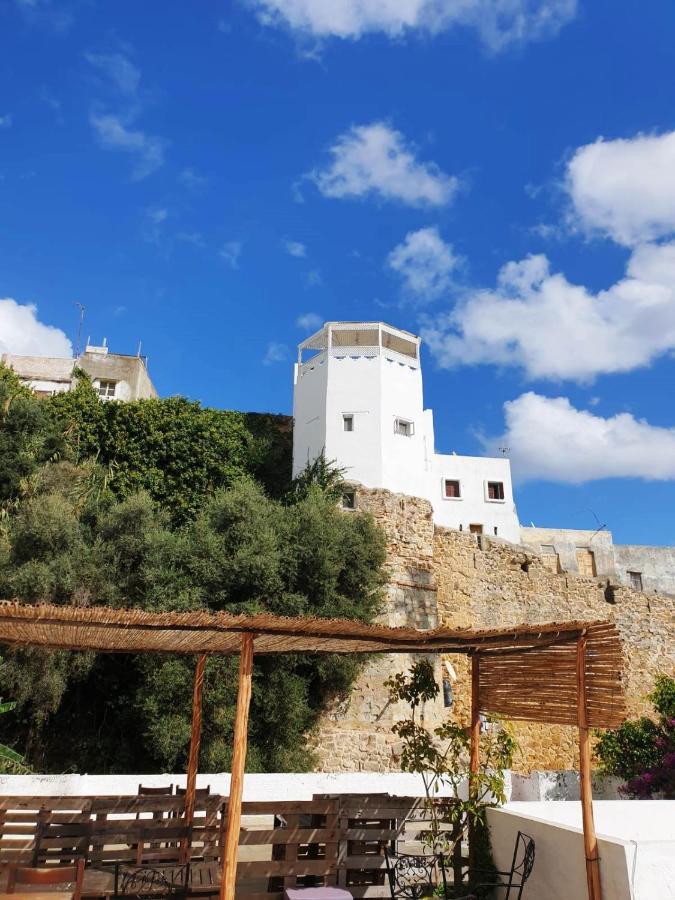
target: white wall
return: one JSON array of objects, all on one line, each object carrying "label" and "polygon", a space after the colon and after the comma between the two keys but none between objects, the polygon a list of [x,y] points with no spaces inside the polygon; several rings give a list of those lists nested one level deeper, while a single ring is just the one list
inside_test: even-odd
[{"label": "white wall", "polygon": [[[417,362],[385,351],[381,359],[382,378],[381,401],[381,425],[383,456],[382,485],[393,491],[413,496],[423,496],[426,488],[425,425],[421,371]],[[410,435],[395,434],[395,419],[402,419],[413,423],[414,433]]]},{"label": "white wall", "polygon": [[298,475],[308,463],[320,456],[325,444],[325,428],[326,418],[325,413],[327,370],[325,354],[320,354],[301,367],[296,364],[294,372],[294,390],[293,409],[294,421],[293,444],[293,476]]},{"label": "white wall", "polygon": [[[427,496],[434,508],[434,521],[439,525],[456,529],[461,526],[467,532],[471,523],[482,524],[484,533],[493,537],[497,527],[497,537],[515,543],[520,543],[520,529],[513,496],[509,459],[503,458],[473,457],[454,455],[435,455],[432,476],[428,481]],[[487,481],[498,481],[504,483],[504,501],[490,501],[487,496]],[[457,499],[444,498],[444,479],[460,480],[461,497]]]},{"label": "white wall", "polygon": [[[594,801],[594,815],[599,847],[601,881],[605,900],[673,900],[675,896],[675,801],[637,801]],[[505,808],[488,812],[494,858],[499,869],[510,869],[516,835],[519,829],[535,839],[535,865],[525,891],[528,900],[588,900],[580,802],[561,801],[537,803],[509,803]]]},{"label": "white wall", "polygon": [[[375,794],[388,793],[395,796],[424,796],[422,777],[406,773],[273,773],[269,774],[247,774],[244,779],[244,800],[311,800],[314,794],[331,793]],[[45,775],[34,774],[30,775],[0,775],[0,795],[16,796],[61,795],[66,796],[99,795],[135,795],[140,784],[147,786],[174,785],[185,786],[186,774],[144,775]],[[230,773],[198,774],[197,787],[211,786],[211,792],[229,796]]]},{"label": "white wall", "polygon": [[[498,537],[516,543],[520,542],[520,532],[513,498],[509,460],[496,458],[435,455],[433,412],[424,409],[422,375],[417,352],[410,356],[379,346],[332,346],[331,334],[343,327],[339,322],[327,326],[300,347],[324,348],[306,362],[295,366],[294,395],[293,472],[295,476],[322,452],[344,469],[346,479],[370,488],[384,488],[394,492],[428,499],[433,505],[435,523],[448,527],[468,530],[470,524],[482,524],[485,534]],[[458,500],[444,499],[443,478],[453,478],[461,481],[462,497]],[[505,501],[490,501],[487,497],[486,481],[501,481],[505,490]],[[395,432],[396,418],[413,423],[414,433],[408,436]],[[377,322],[344,326],[364,330],[364,334],[378,334]],[[353,431],[344,431],[344,415],[353,416]],[[412,336],[401,333],[408,342]]]},{"label": "white wall", "polygon": [[[328,361],[328,380],[325,412],[326,420],[326,455],[328,459],[335,459],[345,470],[345,478],[372,487],[382,483],[382,449],[381,426],[379,411],[381,407],[381,357],[374,354],[356,356],[345,355],[332,356]],[[353,415],[353,432],[344,432],[343,415]]]}]

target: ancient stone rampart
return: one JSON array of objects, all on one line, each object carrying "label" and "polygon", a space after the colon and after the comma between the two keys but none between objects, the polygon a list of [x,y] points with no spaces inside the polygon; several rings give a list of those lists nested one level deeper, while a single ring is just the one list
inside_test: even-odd
[{"label": "ancient stone rampart", "polygon": [[[531,550],[484,537],[434,527],[428,501],[396,495],[384,490],[358,492],[358,507],[370,511],[387,535],[389,580],[382,621],[392,625],[409,624],[429,628],[438,622],[459,626],[487,627],[578,619],[610,619],[617,623],[626,656],[626,686],[629,715],[637,715],[650,710],[645,695],[651,690],[656,674],[675,671],[675,598],[652,594],[648,595],[623,587],[608,589],[604,583],[574,575],[552,573]],[[389,729],[400,711],[387,705],[385,678],[409,665],[410,657],[376,657],[367,666],[349,698],[329,711],[316,738],[321,770],[383,771],[397,769],[399,748]],[[576,733],[572,728],[516,723],[520,751],[513,768],[524,773],[536,769],[569,769],[577,766]],[[454,685],[452,715],[465,723],[468,718],[469,683],[467,659],[461,655],[449,659],[459,679]],[[440,702],[425,711],[429,721],[436,721],[445,712]]]}]

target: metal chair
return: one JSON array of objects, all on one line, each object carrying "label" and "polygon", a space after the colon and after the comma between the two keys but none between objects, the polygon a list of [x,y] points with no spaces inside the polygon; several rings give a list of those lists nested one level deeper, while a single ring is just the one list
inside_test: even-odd
[{"label": "metal chair", "polygon": [[471,869],[471,875],[488,875],[498,876],[498,881],[476,884],[473,876],[471,880],[473,888],[493,888],[497,890],[502,889],[506,892],[502,900],[521,900],[525,884],[529,878],[533,868],[535,859],[535,840],[520,830],[517,834],[512,861],[512,865],[510,871],[499,871],[483,869]]},{"label": "metal chair", "polygon": [[[453,897],[446,879],[445,861],[442,854],[424,855],[397,853],[384,847],[384,852],[387,868],[387,873],[392,900],[420,900],[435,893],[439,885],[439,875],[443,890],[443,896],[447,898]],[[473,895],[463,895],[456,900],[477,900]]]}]

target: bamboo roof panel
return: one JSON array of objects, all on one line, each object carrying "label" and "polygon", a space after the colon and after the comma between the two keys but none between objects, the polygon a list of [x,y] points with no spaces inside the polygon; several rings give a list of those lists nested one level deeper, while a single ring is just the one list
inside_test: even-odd
[{"label": "bamboo roof panel", "polygon": [[480,711],[503,714],[508,717],[576,725],[576,642],[583,633],[587,639],[586,675],[589,725],[613,727],[624,719],[622,652],[616,628],[612,623],[575,621],[490,629],[476,629],[441,627],[427,630],[371,624],[350,620],[307,618],[285,618],[266,613],[244,616],[200,611],[155,613],[136,609],[23,604],[17,601],[0,603],[0,643],[16,647],[41,646],[45,648],[107,652],[194,654],[239,654],[242,634],[254,635],[254,654],[301,653],[480,653]]}]

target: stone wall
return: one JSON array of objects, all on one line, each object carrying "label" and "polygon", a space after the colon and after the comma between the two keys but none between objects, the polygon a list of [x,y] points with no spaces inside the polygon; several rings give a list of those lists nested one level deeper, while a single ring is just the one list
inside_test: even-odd
[{"label": "stone wall", "polygon": [[[675,603],[671,597],[643,594],[622,586],[608,591],[603,583],[567,573],[557,575],[545,567],[537,556],[521,548],[484,538],[480,542],[472,535],[437,529],[435,535],[435,572],[438,586],[437,599],[440,619],[449,626],[496,627],[520,624],[571,620],[608,619],[616,622],[626,655],[626,688],[628,713],[632,716],[650,711],[645,696],[652,688],[655,675],[660,672],[673,672],[673,649],[675,645]],[[514,764],[514,770],[577,768],[578,762],[576,729],[562,726],[543,726],[532,723],[516,723],[520,753]],[[467,719],[469,702],[468,665],[465,657],[451,657],[458,675],[455,713],[462,721]]]},{"label": "stone wall", "polygon": [[[434,529],[431,506],[427,501],[383,491],[358,491],[357,509],[369,511],[385,532],[387,540],[389,581],[379,622],[393,626],[412,624],[420,628],[431,628],[438,624],[434,562]],[[405,671],[410,667],[411,656],[407,654],[373,655],[349,696],[331,707],[324,718],[316,738],[319,771],[394,771],[399,769],[399,744],[390,731],[392,723],[406,711],[389,704],[385,682],[394,672]],[[442,702],[428,704],[424,712],[427,723],[439,721],[443,713]],[[440,660],[434,659],[435,664],[440,674]]]},{"label": "stone wall", "polygon": [[[567,573],[555,574],[544,566],[538,556],[529,550],[494,539],[434,527],[430,503],[380,490],[358,491],[357,507],[370,511],[387,535],[389,582],[381,621],[391,625],[412,624],[422,628],[441,623],[461,627],[499,627],[511,624],[559,621],[575,619],[610,619],[617,623],[626,656],[628,713],[633,716],[650,710],[646,697],[658,672],[674,673],[675,598],[637,592],[622,586],[608,590],[605,583]],[[349,697],[329,711],[316,737],[321,771],[383,771],[397,769],[399,747],[390,732],[391,724],[402,711],[388,706],[384,682],[392,673],[409,667],[410,656],[374,656]],[[577,767],[576,729],[516,722],[520,750],[513,769],[525,773],[535,769],[568,769]],[[449,656],[457,676],[452,713],[461,722],[468,722],[470,689],[466,656]],[[446,713],[440,701],[424,711],[431,724]]]}]

